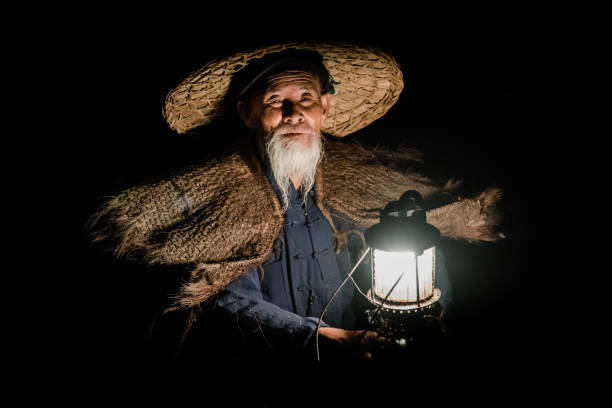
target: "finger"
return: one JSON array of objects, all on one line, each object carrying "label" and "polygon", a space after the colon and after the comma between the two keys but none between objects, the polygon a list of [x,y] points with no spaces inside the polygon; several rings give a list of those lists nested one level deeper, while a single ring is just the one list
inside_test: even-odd
[{"label": "finger", "polygon": [[384,350],[385,349],[394,347],[396,343],[391,339],[386,337],[379,337],[376,341],[376,349]]},{"label": "finger", "polygon": [[377,340],[377,344],[381,346],[387,346],[394,343],[392,339],[385,337],[379,337]]},{"label": "finger", "polygon": [[360,338],[360,342],[362,346],[366,346],[371,344],[374,342],[378,335],[376,332],[372,331],[364,331],[361,336]]},{"label": "finger", "polygon": [[363,334],[363,337],[368,339],[374,337],[376,337],[378,335],[376,331],[366,330],[365,330]]},{"label": "finger", "polygon": [[368,351],[363,354],[363,355],[366,360],[371,360],[372,358],[373,357],[371,352]]},{"label": "finger", "polygon": [[368,337],[368,340],[372,343],[378,345],[382,345],[392,343],[392,340],[389,338],[376,332],[370,332],[372,333],[370,337]]},{"label": "finger", "polygon": [[375,331],[369,331],[367,337],[369,341],[375,342],[381,339],[383,339],[386,337],[382,335]]}]

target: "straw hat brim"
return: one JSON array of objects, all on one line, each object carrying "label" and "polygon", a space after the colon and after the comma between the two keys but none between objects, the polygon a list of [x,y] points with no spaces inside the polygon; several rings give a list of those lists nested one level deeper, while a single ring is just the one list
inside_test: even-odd
[{"label": "straw hat brim", "polygon": [[342,137],[364,128],[383,115],[396,103],[403,88],[403,78],[401,69],[393,57],[375,47],[341,43],[319,42],[301,42],[276,45],[244,51],[225,57],[213,60],[191,74],[176,87],[168,93],[163,110],[163,115],[170,128],[181,134],[208,124],[215,118],[223,114],[224,102],[233,76],[248,65],[250,61],[270,54],[292,49],[317,51],[322,57],[323,63],[333,78],[335,91],[331,101],[330,113],[320,129],[325,133],[335,136]]}]

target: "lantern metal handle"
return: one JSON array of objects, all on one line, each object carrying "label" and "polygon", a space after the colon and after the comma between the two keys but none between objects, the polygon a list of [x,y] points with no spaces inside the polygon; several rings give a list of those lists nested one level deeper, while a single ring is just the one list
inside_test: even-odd
[{"label": "lantern metal handle", "polygon": [[315,340],[317,359],[320,363],[319,342],[319,331],[322,320],[329,306],[335,297],[346,283],[352,276],[352,275],[368,253],[369,251],[371,254],[371,247],[366,248],[358,261],[347,276],[343,281],[338,287],[328,301],[323,310],[319,318],[315,335]]},{"label": "lantern metal handle", "polygon": [[[328,301],[323,310],[319,318],[315,335],[315,340],[317,359],[320,363],[319,338],[319,331],[322,320],[329,306],[335,297],[348,280],[352,278],[352,275],[356,270],[368,253],[372,254],[372,248],[368,246],[364,251],[360,258],[345,279],[338,287]],[[400,274],[400,275],[386,295],[384,299],[378,304],[377,309],[373,312],[372,317],[377,315],[389,297],[404,275],[405,271]],[[417,302],[419,297],[418,290],[418,261],[417,264]],[[420,308],[420,302],[418,302],[419,306]]]}]

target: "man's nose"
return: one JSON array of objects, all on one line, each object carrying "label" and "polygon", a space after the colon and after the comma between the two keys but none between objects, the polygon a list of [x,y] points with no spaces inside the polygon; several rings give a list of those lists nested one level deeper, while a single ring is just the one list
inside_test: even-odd
[{"label": "man's nose", "polygon": [[304,120],[299,104],[293,102],[289,100],[285,100],[283,103],[283,122],[288,123],[298,123]]}]

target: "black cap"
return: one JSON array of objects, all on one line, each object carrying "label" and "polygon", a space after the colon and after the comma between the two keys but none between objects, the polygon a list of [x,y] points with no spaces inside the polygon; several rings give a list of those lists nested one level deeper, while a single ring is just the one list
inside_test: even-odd
[{"label": "black cap", "polygon": [[334,83],[328,71],[323,64],[321,55],[315,51],[303,50],[284,50],[286,51],[267,55],[259,59],[253,61],[246,67],[237,73],[235,77],[235,98],[238,100],[247,100],[252,91],[262,84],[265,79],[272,75],[289,70],[304,70],[309,72],[318,77],[321,85],[321,93],[334,93],[333,85]]}]

